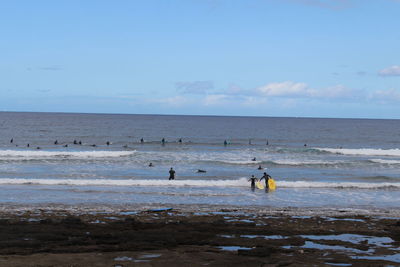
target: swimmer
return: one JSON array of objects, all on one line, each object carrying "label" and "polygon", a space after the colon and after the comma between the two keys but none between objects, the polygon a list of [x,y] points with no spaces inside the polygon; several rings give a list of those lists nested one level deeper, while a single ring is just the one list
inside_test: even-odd
[{"label": "swimmer", "polygon": [[62,147],[68,147],[68,144],[66,144]]},{"label": "swimmer", "polygon": [[73,144],[76,144],[74,145],[78,144],[77,140],[75,140],[74,139]]},{"label": "swimmer", "polygon": [[58,144],[58,140],[55,140],[54,145],[57,145]]},{"label": "swimmer", "polygon": [[169,180],[174,180],[175,178],[175,172],[172,167],[171,167],[169,171]]},{"label": "swimmer", "polygon": [[254,190],[255,188],[255,182],[259,180],[253,175],[247,180],[250,181],[251,181],[251,189]]},{"label": "swimmer", "polygon": [[270,178],[273,178],[265,172],[264,171],[263,175],[259,180],[260,182],[263,178],[265,181],[265,189],[267,190],[269,186],[268,187],[268,182]]},{"label": "swimmer", "polygon": [[10,141],[10,143],[13,143],[13,137]]},{"label": "swimmer", "polygon": [[142,137],[140,140],[141,143],[144,143],[144,139]]},{"label": "swimmer", "polygon": [[260,170],[264,169],[262,168],[260,164],[257,169]]},{"label": "swimmer", "polygon": [[252,161],[256,161],[256,157],[255,156],[252,160]]},{"label": "swimmer", "polygon": [[227,140],[224,140],[224,146],[227,146],[228,142],[227,144]]},{"label": "swimmer", "polygon": [[200,173],[206,173],[206,171],[204,170],[198,169],[197,172]]},{"label": "swimmer", "polygon": [[106,145],[109,146],[110,144],[109,140],[108,142],[107,140]]},{"label": "swimmer", "polygon": [[154,166],[151,161],[148,166],[150,167],[154,167]]}]

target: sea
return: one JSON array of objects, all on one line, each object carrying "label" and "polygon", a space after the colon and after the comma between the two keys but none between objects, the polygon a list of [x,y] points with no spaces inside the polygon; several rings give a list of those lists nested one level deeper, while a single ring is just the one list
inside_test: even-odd
[{"label": "sea", "polygon": [[[400,120],[255,117],[100,114],[6,112],[0,112],[0,205],[149,205],[215,205],[272,208],[276,207],[350,209],[396,209],[400,207]],[[265,171],[276,181],[277,189],[273,191],[256,189],[252,190],[248,179],[253,175],[260,178]],[[170,167],[176,171],[176,180],[168,180]]]}]

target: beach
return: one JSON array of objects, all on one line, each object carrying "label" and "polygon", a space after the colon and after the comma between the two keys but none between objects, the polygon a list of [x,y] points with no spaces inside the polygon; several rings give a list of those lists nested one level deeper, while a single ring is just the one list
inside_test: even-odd
[{"label": "beach", "polygon": [[[400,152],[393,132],[400,131],[399,125],[389,120],[324,119],[135,115],[41,113],[0,113],[3,124],[3,137],[0,141],[0,220],[1,228],[0,266],[400,266],[399,242],[400,200]],[[274,178],[277,188],[273,190],[251,189],[249,179],[253,174],[258,179],[265,173]],[[168,180],[170,167],[176,171],[174,180]]]},{"label": "beach", "polygon": [[58,205],[50,207],[2,205],[0,214],[1,234],[0,266],[398,266],[400,262],[400,217],[392,217],[391,211],[385,210],[364,211],[344,210],[251,208],[219,206],[196,206],[196,211],[189,205],[163,206],[158,205],[142,206],[68,206]]}]

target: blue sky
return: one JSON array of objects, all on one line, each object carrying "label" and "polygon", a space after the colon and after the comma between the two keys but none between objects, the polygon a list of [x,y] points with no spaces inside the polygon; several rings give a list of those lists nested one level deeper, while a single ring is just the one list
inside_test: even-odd
[{"label": "blue sky", "polygon": [[0,111],[81,112],[110,113],[277,116],[311,117],[400,118],[400,0],[178,0],[114,1],[88,0],[30,1],[0,1]]}]

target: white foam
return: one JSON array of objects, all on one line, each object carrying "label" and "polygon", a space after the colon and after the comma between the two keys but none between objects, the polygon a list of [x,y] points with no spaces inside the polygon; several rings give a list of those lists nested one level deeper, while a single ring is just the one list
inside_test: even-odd
[{"label": "white foam", "polygon": [[181,187],[185,186],[200,187],[236,187],[249,186],[249,183],[246,178],[242,178],[237,180],[171,180],[157,180],[153,179],[145,180],[136,180],[132,179],[124,180],[102,179],[38,179],[4,178],[0,180],[0,184],[24,184],[47,185],[74,185],[83,186],[87,185],[100,186],[144,186],[148,187],[159,186],[168,186]]},{"label": "white foam", "polygon": [[346,162],[340,161],[330,161],[312,160],[299,160],[301,161],[296,160],[292,160],[286,159],[288,160],[276,160],[270,161],[273,163],[279,165],[289,165],[293,166],[312,165],[333,165],[345,163]]},{"label": "white foam", "polygon": [[320,182],[298,181],[276,181],[277,187],[286,188],[335,188],[339,189],[343,188],[354,189],[389,189],[387,188],[396,189],[400,189],[400,183],[386,183],[388,182],[380,183],[375,183],[353,182]]},{"label": "white foam", "polygon": [[256,164],[260,164],[263,162],[261,161],[244,160],[219,160],[220,162],[229,164],[238,165],[243,165]]},{"label": "white foam", "polygon": [[391,160],[375,159],[370,159],[371,163],[372,162],[383,164],[400,164],[400,160]]},{"label": "white foam", "polygon": [[13,160],[20,159],[24,160],[27,159],[60,158],[99,158],[122,157],[131,155],[135,153],[135,151],[48,151],[40,150],[36,151],[32,150],[0,150],[0,158],[13,159]]},{"label": "white foam", "polygon": [[400,157],[400,149],[371,149],[367,148],[353,149],[347,149],[327,148],[314,148],[321,151],[323,151],[337,154],[348,155],[355,155],[376,156],[393,156]]},{"label": "white foam", "polygon": [[[155,187],[164,187],[168,186],[173,187],[249,187],[250,185],[247,178],[242,178],[235,180],[164,180],[154,179],[142,180],[130,179],[124,180],[102,179],[34,179],[12,178],[0,178],[0,185],[10,184],[21,185],[59,185],[82,186],[132,186]],[[277,188],[313,188],[360,189],[393,189],[400,190],[400,183],[374,183],[352,182],[321,182],[299,181],[276,181]]]}]

